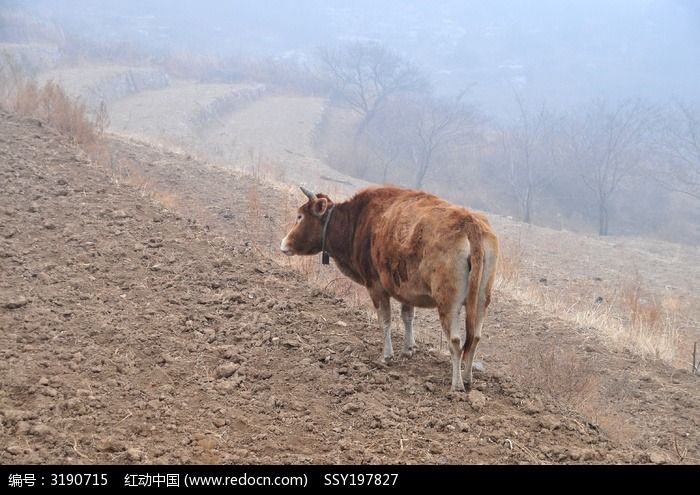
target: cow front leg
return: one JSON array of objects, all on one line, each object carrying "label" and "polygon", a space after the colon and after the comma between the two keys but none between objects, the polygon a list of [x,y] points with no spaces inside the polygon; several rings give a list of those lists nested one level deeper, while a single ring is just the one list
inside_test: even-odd
[{"label": "cow front leg", "polygon": [[415,308],[406,304],[402,304],[401,311],[401,318],[404,325],[405,336],[404,343],[404,355],[411,357],[413,355],[416,349],[416,345],[413,330],[413,325],[415,313]]},{"label": "cow front leg", "polygon": [[387,363],[393,359],[394,355],[391,336],[391,312],[390,299],[388,295],[382,291],[374,291],[370,290],[370,296],[377,312],[379,326],[382,331],[384,336],[383,357],[384,362]]}]

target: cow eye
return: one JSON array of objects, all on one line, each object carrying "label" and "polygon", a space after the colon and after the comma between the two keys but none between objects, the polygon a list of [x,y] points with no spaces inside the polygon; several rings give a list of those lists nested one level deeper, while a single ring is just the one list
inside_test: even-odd
[{"label": "cow eye", "polygon": [[300,222],[302,219],[303,218],[301,214],[300,213],[297,217],[297,222]]}]

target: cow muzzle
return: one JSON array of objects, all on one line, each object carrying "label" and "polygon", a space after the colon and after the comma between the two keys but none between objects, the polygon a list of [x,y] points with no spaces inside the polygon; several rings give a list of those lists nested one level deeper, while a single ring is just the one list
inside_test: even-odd
[{"label": "cow muzzle", "polygon": [[292,256],[294,255],[294,251],[289,245],[287,241],[287,237],[285,237],[282,241],[280,247],[281,251],[286,255],[288,256]]}]

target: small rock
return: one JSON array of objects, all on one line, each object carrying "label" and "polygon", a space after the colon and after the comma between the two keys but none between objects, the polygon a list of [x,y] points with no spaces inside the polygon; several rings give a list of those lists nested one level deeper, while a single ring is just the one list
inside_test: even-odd
[{"label": "small rock", "polygon": [[25,421],[21,421],[17,423],[16,433],[21,434],[25,434],[29,432],[31,428],[31,424],[29,422]]},{"label": "small rock", "polygon": [[112,215],[113,218],[116,219],[122,219],[129,218],[132,216],[123,210],[116,210]]},{"label": "small rock", "polygon": [[664,464],[667,462],[666,457],[661,454],[657,452],[652,452],[650,455],[650,462],[654,464]]},{"label": "small rock", "polygon": [[240,365],[236,363],[226,363],[216,368],[215,375],[218,379],[230,377],[240,368]]},{"label": "small rock", "polygon": [[223,356],[224,358],[229,360],[235,363],[241,363],[245,362],[246,358],[232,350],[228,350],[224,351]]},{"label": "small rock", "polygon": [[215,330],[211,328],[203,329],[203,333],[206,338],[207,343],[213,343],[216,339],[216,335]]},{"label": "small rock", "polygon": [[472,369],[475,371],[482,373],[486,371],[486,368],[482,361],[473,361]]},{"label": "small rock", "polygon": [[465,421],[458,421],[457,424],[457,429],[461,432],[469,432],[470,426],[468,425],[470,424]]},{"label": "small rock", "polygon": [[39,381],[39,384],[44,386],[49,384],[49,381],[47,377],[41,377]]},{"label": "small rock", "polygon": [[442,453],[442,449],[439,445],[435,444],[432,444],[429,448],[429,452],[432,454],[440,454]]},{"label": "small rock", "polygon": [[9,446],[4,450],[10,454],[15,456],[19,455],[23,453],[23,449],[21,447],[17,446]]},{"label": "small rock", "polygon": [[145,249],[145,245],[144,245],[140,243],[135,243],[133,247],[134,251],[141,251]]},{"label": "small rock", "polygon": [[157,362],[160,365],[165,365],[165,364],[174,362],[175,360],[173,357],[168,354],[163,354],[158,357]]},{"label": "small rock", "polygon": [[355,402],[351,402],[344,405],[341,410],[345,413],[348,414],[352,414],[362,409],[362,407],[359,403]]},{"label": "small rock", "polygon": [[24,306],[29,302],[27,298],[21,295],[17,295],[15,296],[11,296],[3,300],[2,306],[7,309],[17,309]]},{"label": "small rock", "polygon": [[44,229],[48,230],[52,230],[56,229],[56,225],[54,223],[48,222],[44,222],[42,226]]},{"label": "small rock", "polygon": [[347,323],[343,321],[340,320],[336,322],[335,325],[342,327],[347,327]]},{"label": "small rock", "polygon": [[132,461],[137,462],[135,461],[140,461],[142,458],[142,452],[139,450],[135,448],[128,448],[126,454],[127,452],[127,458]]},{"label": "small rock", "polygon": [[45,387],[42,391],[43,394],[51,397],[55,397],[58,395],[58,391],[54,388],[50,387]]},{"label": "small rock", "polygon": [[214,386],[215,390],[216,390],[221,394],[226,394],[234,390],[237,385],[234,380],[219,380]]},{"label": "small rock", "polygon": [[480,409],[484,407],[486,402],[486,398],[484,394],[477,390],[472,390],[468,392],[467,398],[471,406],[475,409]]},{"label": "small rock", "polygon": [[435,390],[435,386],[433,383],[429,382],[425,382],[424,387],[430,392],[434,392]]},{"label": "small rock", "polygon": [[40,436],[50,436],[54,434],[53,428],[43,424],[37,424],[31,428],[29,433],[33,435]]},{"label": "small rock", "polygon": [[226,419],[222,418],[215,418],[213,421],[214,426],[217,427],[221,427],[225,426],[227,422]]},{"label": "small rock", "polygon": [[540,404],[535,401],[525,401],[523,408],[523,411],[527,414],[533,415],[542,412],[542,408],[541,404]]},{"label": "small rock", "polygon": [[100,451],[115,453],[118,452],[123,452],[125,449],[125,444],[121,441],[117,440],[112,437],[108,437],[97,443],[97,449]]},{"label": "small rock", "polygon": [[554,430],[560,427],[562,425],[561,424],[550,416],[545,416],[539,419],[539,425],[543,428],[547,430]]},{"label": "small rock", "polygon": [[595,451],[594,451],[590,449],[584,449],[582,452],[582,459],[585,461],[590,461],[595,459]]}]

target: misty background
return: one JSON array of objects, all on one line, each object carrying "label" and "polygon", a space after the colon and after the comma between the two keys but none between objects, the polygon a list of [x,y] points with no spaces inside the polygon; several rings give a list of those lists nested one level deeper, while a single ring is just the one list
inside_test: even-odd
[{"label": "misty background", "polygon": [[308,61],[320,46],[350,41],[378,41],[424,68],[439,91],[447,94],[468,88],[472,99],[477,100],[487,112],[505,116],[512,108],[510,85],[515,85],[527,97],[547,100],[554,108],[567,108],[594,97],[644,97],[659,101],[672,97],[697,98],[700,85],[700,4],[692,0],[500,0],[490,1],[308,0],[293,2],[288,0],[246,1],[178,1],[40,0],[32,1],[4,1],[5,7],[25,10],[61,26],[69,34],[96,43],[131,44],[154,53],[189,52],[220,56],[292,57]]},{"label": "misty background", "polygon": [[[149,1],[7,0],[0,2],[0,47],[4,52],[5,88],[18,71],[40,82],[59,78],[68,86],[77,66],[94,74],[97,66],[129,67],[130,89],[108,87],[102,74],[93,85],[72,88],[95,113],[103,103],[115,132],[140,132],[158,141],[183,143],[200,153],[227,161],[254,160],[251,149],[227,118],[265,95],[274,95],[280,108],[293,104],[312,122],[310,150],[303,150],[338,172],[357,179],[426,189],[465,205],[546,226],[601,234],[645,235],[686,243],[700,243],[700,4],[692,0],[482,1],[320,1]],[[180,130],[161,128],[155,133],[143,126],[152,116],[138,113],[132,94],[166,89],[179,91],[171,101],[200,98]],[[295,174],[278,170],[276,179],[290,179]],[[215,84],[239,85],[224,92]],[[200,87],[185,86],[184,81],[195,81]],[[208,90],[212,101],[200,101]]]}]

